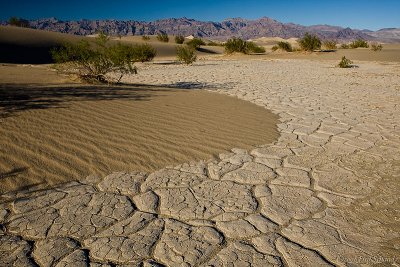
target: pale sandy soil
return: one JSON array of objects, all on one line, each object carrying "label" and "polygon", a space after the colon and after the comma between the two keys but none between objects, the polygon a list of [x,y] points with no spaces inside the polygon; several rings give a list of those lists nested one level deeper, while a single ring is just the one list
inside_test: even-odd
[{"label": "pale sandy soil", "polygon": [[[58,75],[44,66],[19,66],[7,65],[0,67],[0,137],[0,158],[1,192],[16,190],[33,185],[47,186],[78,179],[91,174],[102,175],[115,171],[153,171],[166,166],[188,161],[213,158],[220,153],[233,147],[250,148],[256,144],[273,142],[277,137],[276,123],[278,118],[261,107],[234,98],[195,89],[190,87],[205,86],[192,80],[193,84],[168,84],[154,87],[145,85],[112,87],[102,86],[89,86],[65,84],[67,78]],[[189,87],[189,89],[180,89],[175,87]]]}]

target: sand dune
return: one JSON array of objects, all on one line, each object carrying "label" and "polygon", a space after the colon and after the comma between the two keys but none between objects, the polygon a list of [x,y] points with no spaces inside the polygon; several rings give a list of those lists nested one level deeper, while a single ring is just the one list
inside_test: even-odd
[{"label": "sand dune", "polygon": [[[278,118],[265,109],[238,99],[204,91],[145,86],[124,86],[116,87],[65,85],[12,85],[9,81],[0,85],[0,112],[3,116],[0,125],[0,153],[1,191],[16,190],[36,183],[44,186],[77,179],[92,174],[104,175],[113,171],[149,171],[191,160],[208,159],[233,147],[249,148],[254,145],[269,143],[277,138],[276,122]],[[22,68],[27,72],[30,67],[17,67],[13,66],[14,70]],[[2,74],[7,65],[0,69]]]},{"label": "sand dune", "polygon": [[[68,34],[33,29],[8,26],[0,26],[0,62],[5,63],[39,64],[45,64],[54,62],[49,51],[54,47],[56,47],[65,42],[75,42],[84,39],[92,41],[94,37],[86,37]],[[172,35],[169,43],[165,43],[157,41],[155,36],[151,36],[148,42],[157,50],[157,54],[156,58],[176,58],[176,43],[175,45]],[[115,37],[111,38],[113,42],[121,41],[121,42],[129,44],[136,44],[144,42],[140,36],[127,36],[120,39]],[[222,53],[224,50],[219,47],[204,47],[199,53],[200,56],[216,54]]]},{"label": "sand dune", "polygon": [[9,26],[0,26],[0,62],[5,63],[22,63],[35,64],[52,63],[52,58],[49,52],[52,48],[57,46],[66,41],[71,42],[75,42],[82,39],[83,37],[67,34],[24,28]]},{"label": "sand dune", "polygon": [[[177,45],[174,41],[174,36],[169,36],[169,42],[167,43],[161,42],[156,39],[156,36],[149,36],[150,40],[144,41],[141,36],[124,36],[121,38],[113,38],[113,40],[119,40],[125,43],[148,43],[152,46],[157,50],[157,59],[161,58],[166,59],[176,59],[176,49]],[[213,46],[203,46],[198,53],[199,56],[205,56],[223,54],[224,50],[223,47]]]}]

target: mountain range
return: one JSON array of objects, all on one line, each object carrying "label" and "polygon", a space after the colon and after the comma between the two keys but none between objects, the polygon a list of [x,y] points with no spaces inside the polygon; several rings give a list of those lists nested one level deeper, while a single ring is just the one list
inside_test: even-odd
[{"label": "mountain range", "polygon": [[263,37],[279,37],[284,38],[301,37],[307,32],[316,34],[323,39],[335,39],[339,41],[347,41],[361,38],[365,40],[389,42],[400,42],[400,28],[387,28],[376,31],[366,30],[360,30],[327,25],[319,25],[307,26],[291,23],[283,23],[267,17],[263,17],[255,20],[251,20],[240,18],[235,18],[227,19],[221,22],[201,21],[185,18],[171,18],[147,22],[131,20],[93,20],[63,21],[56,18],[48,18],[29,21],[31,28],[81,35],[88,35],[93,34],[99,31],[103,31],[111,35],[153,35],[159,33],[166,33],[172,35],[194,36],[206,38],[212,38],[222,40],[235,36],[245,39],[249,39]]}]

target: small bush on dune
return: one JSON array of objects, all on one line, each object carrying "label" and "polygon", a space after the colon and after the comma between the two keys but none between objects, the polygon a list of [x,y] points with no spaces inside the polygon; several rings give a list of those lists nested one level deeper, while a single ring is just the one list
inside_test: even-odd
[{"label": "small bush on dune", "polygon": [[167,34],[165,33],[158,33],[157,36],[157,40],[163,42],[169,42],[169,38]]},{"label": "small bush on dune", "polygon": [[309,34],[310,33],[305,33],[304,37],[298,40],[299,45],[302,50],[311,52],[315,50],[319,50],[321,47],[321,41],[318,36]]},{"label": "small bush on dune", "polygon": [[150,37],[146,35],[143,35],[142,38],[142,40],[147,41],[151,40],[150,39]]},{"label": "small bush on dune", "polygon": [[266,51],[264,47],[260,46],[259,46],[253,42],[247,42],[247,53],[265,53]]},{"label": "small bush on dune", "polygon": [[293,50],[292,46],[289,42],[281,41],[282,42],[278,42],[275,46],[272,47],[272,51],[276,51],[276,50],[280,49],[287,52],[292,52]]},{"label": "small bush on dune", "polygon": [[228,55],[229,54],[236,52],[243,53],[247,53],[247,51],[246,42],[243,40],[239,38],[234,37],[232,38],[227,40],[225,44],[225,51]]},{"label": "small bush on dune", "polygon": [[224,46],[225,46],[225,53],[230,54],[235,52],[247,54],[252,53],[263,53],[265,52],[265,48],[257,45],[254,43],[245,41],[239,38],[234,37],[232,38],[227,40]]},{"label": "small bush on dune", "polygon": [[345,57],[344,55],[338,65],[338,67],[343,68],[349,68],[353,67],[351,65],[353,62]]},{"label": "small bush on dune", "polygon": [[367,48],[369,47],[368,43],[364,40],[360,39],[358,39],[356,40],[351,43],[350,44],[350,48],[354,48],[352,49],[359,48]]},{"label": "small bush on dune", "polygon": [[147,44],[143,44],[135,45],[134,48],[134,55],[133,60],[139,62],[145,62],[152,61],[156,55],[156,51],[153,47],[146,43]]},{"label": "small bush on dune", "polygon": [[201,47],[199,46],[205,45],[205,43],[202,39],[198,38],[193,38],[193,39],[187,42],[187,44],[188,46],[193,48],[193,49],[197,50]]},{"label": "small bush on dune", "polygon": [[197,57],[196,55],[196,51],[193,47],[189,46],[177,46],[176,48],[178,61],[182,62],[188,65],[191,64],[196,61]]},{"label": "small bush on dune", "polygon": [[30,26],[30,24],[28,20],[23,19],[16,17],[11,17],[9,20],[9,24],[13,26],[29,28]]},{"label": "small bush on dune", "polygon": [[183,36],[179,35],[175,36],[175,43],[179,44],[183,44],[185,39]]},{"label": "small bush on dune", "polygon": [[329,50],[333,50],[337,49],[337,41],[335,40],[325,40],[322,45],[324,45],[322,46]]},{"label": "small bush on dune", "polygon": [[373,43],[371,43],[371,50],[376,51],[374,52],[380,51],[384,48],[383,47],[382,45],[375,42]]},{"label": "small bush on dune", "polygon": [[210,46],[222,46],[222,44],[218,42],[212,41],[210,41],[205,45]]},{"label": "small bush on dune", "polygon": [[151,60],[154,57],[152,53],[153,51],[150,46],[145,45],[139,46],[132,46],[119,43],[108,45],[109,37],[102,33],[96,38],[94,43],[90,43],[86,40],[82,40],[76,43],[66,43],[62,46],[51,51],[54,60],[58,63],[63,63],[63,69],[70,73],[77,73],[80,78],[87,82],[110,82],[106,74],[114,73],[119,77],[113,81],[119,82],[125,74],[137,73],[137,69],[133,64],[137,61],[144,59],[140,57],[146,54],[147,60]]},{"label": "small bush on dune", "polygon": [[347,44],[341,44],[341,49],[348,49],[351,47]]}]

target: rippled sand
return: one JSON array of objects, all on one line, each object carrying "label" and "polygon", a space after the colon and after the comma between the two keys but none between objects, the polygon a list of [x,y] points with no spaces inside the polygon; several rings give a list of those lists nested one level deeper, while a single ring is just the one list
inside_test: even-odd
[{"label": "rippled sand", "polygon": [[[117,87],[69,85],[13,85],[9,79],[7,84],[0,85],[1,102],[0,149],[1,191],[17,190],[23,187],[38,184],[45,186],[81,178],[91,174],[104,175],[113,171],[152,171],[166,166],[192,160],[209,159],[222,152],[233,147],[249,148],[255,145],[269,143],[275,140],[278,136],[276,128],[277,117],[263,108],[239,99],[201,90],[143,86],[121,86]],[[14,70],[31,70],[31,67],[14,67]],[[39,74],[45,73],[46,69],[40,68],[33,71]]]}]

